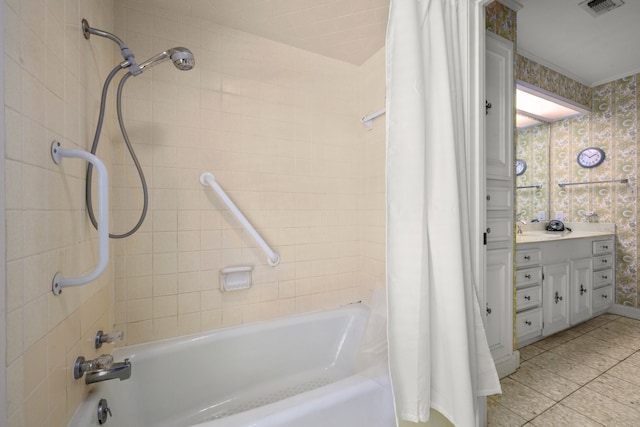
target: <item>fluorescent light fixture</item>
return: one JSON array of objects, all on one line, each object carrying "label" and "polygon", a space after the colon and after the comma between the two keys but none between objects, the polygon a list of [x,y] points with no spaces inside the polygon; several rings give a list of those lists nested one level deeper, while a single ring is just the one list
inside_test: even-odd
[{"label": "fluorescent light fixture", "polygon": [[519,129],[526,128],[532,126],[543,124],[544,122],[538,120],[520,113],[516,113],[516,127]]},{"label": "fluorescent light fixture", "polygon": [[[552,93],[520,81],[518,81],[516,91],[516,106],[518,115],[537,120],[543,123],[548,122],[553,122],[577,115],[589,113],[589,109],[576,103]],[[525,122],[522,118],[523,128],[535,124],[529,120]],[[521,127],[517,121],[517,128]]]}]

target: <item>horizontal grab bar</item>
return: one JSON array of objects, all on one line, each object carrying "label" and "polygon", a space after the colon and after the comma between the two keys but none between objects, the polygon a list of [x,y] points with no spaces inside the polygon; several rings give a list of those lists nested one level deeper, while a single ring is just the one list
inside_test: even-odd
[{"label": "horizontal grab bar", "polygon": [[580,185],[600,184],[611,183],[620,183],[625,184],[629,182],[630,181],[626,178],[623,179],[615,180],[595,181],[583,182],[559,183],[558,184],[559,187],[563,188],[567,186]]},{"label": "horizontal grab bar", "polygon": [[107,266],[109,255],[109,234],[108,230],[109,220],[108,195],[108,175],[106,167],[102,161],[94,155],[82,150],[70,150],[62,148],[60,142],[54,140],[51,146],[51,153],[53,160],[56,164],[60,164],[63,158],[67,157],[84,159],[92,164],[96,170],[98,175],[98,206],[99,220],[97,229],[98,233],[98,262],[94,270],[82,276],[73,278],[66,278],[59,272],[54,275],[52,289],[55,295],[60,295],[64,287],[80,286],[88,283],[96,279],[103,273]]},{"label": "horizontal grab bar", "polygon": [[206,172],[201,174],[200,179],[201,184],[205,186],[210,186],[227,206],[245,228],[251,235],[261,248],[267,255],[268,264],[273,267],[277,266],[280,261],[279,255],[273,251],[238,208],[216,181],[214,175],[208,172]]}]

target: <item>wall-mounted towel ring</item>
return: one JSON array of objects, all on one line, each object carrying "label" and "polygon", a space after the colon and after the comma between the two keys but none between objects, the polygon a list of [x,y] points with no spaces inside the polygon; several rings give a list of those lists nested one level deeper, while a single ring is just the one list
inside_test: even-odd
[{"label": "wall-mounted towel ring", "polygon": [[70,278],[66,278],[59,272],[54,275],[52,289],[55,295],[60,295],[63,287],[78,286],[86,284],[98,278],[104,271],[108,263],[109,251],[109,238],[108,226],[109,222],[108,193],[108,175],[107,170],[103,162],[94,155],[82,150],[69,150],[61,147],[61,143],[57,141],[53,141],[51,148],[51,153],[53,160],[56,164],[60,164],[63,158],[68,157],[84,159],[92,164],[98,173],[98,210],[99,214],[98,231],[98,263],[94,270],[80,277]]}]

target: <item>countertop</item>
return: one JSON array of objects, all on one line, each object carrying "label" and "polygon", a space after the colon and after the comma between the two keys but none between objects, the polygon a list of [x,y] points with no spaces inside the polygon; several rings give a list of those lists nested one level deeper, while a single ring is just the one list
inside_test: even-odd
[{"label": "countertop", "polygon": [[573,231],[553,232],[545,231],[546,222],[540,223],[531,223],[520,225],[523,234],[516,233],[516,243],[527,243],[564,240],[597,237],[605,237],[615,235],[615,224],[609,223],[589,223],[581,222],[577,223],[569,222],[565,222],[565,228],[569,228]]}]

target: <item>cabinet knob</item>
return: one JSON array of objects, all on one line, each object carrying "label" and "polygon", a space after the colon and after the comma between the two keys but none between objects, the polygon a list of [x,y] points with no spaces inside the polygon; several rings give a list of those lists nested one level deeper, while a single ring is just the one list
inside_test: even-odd
[{"label": "cabinet knob", "polygon": [[524,323],[529,326],[533,325],[532,324],[532,322],[528,320],[527,319]]},{"label": "cabinet knob", "polygon": [[586,287],[585,289],[582,283],[580,286],[580,295],[582,295],[587,292],[587,291]]},{"label": "cabinet knob", "polygon": [[528,255],[527,255],[523,257],[524,259],[524,260],[528,261],[532,258]]},{"label": "cabinet knob", "polygon": [[486,231],[489,235],[491,232],[491,228],[488,227],[486,230]]},{"label": "cabinet knob", "polygon": [[492,108],[492,104],[487,100],[485,102],[485,113],[488,114],[489,110],[490,109]]},{"label": "cabinet knob", "polygon": [[608,249],[608,246],[607,245],[603,245],[603,249]]},{"label": "cabinet knob", "polygon": [[607,259],[602,259],[601,262],[606,264],[608,262]]},{"label": "cabinet knob", "polygon": [[491,314],[492,310],[493,309],[489,308],[488,303],[486,305],[486,314],[487,316]]},{"label": "cabinet knob", "polygon": [[609,298],[608,297],[608,295],[606,294],[602,294],[602,298],[605,299]]},{"label": "cabinet knob", "polygon": [[602,279],[606,280],[608,277],[607,275],[602,275]]},{"label": "cabinet knob", "polygon": [[527,279],[531,279],[531,274],[526,274],[524,277]]},{"label": "cabinet knob", "polygon": [[557,290],[555,293],[555,297],[554,297],[556,305],[557,303],[558,305],[558,302],[563,300],[563,297],[559,295],[559,293]]},{"label": "cabinet knob", "polygon": [[524,299],[528,301],[532,300],[531,299],[531,296],[527,295],[523,297],[525,298]]},{"label": "cabinet knob", "polygon": [[490,201],[491,200],[491,196],[489,195],[487,195],[486,198],[487,201]]}]

